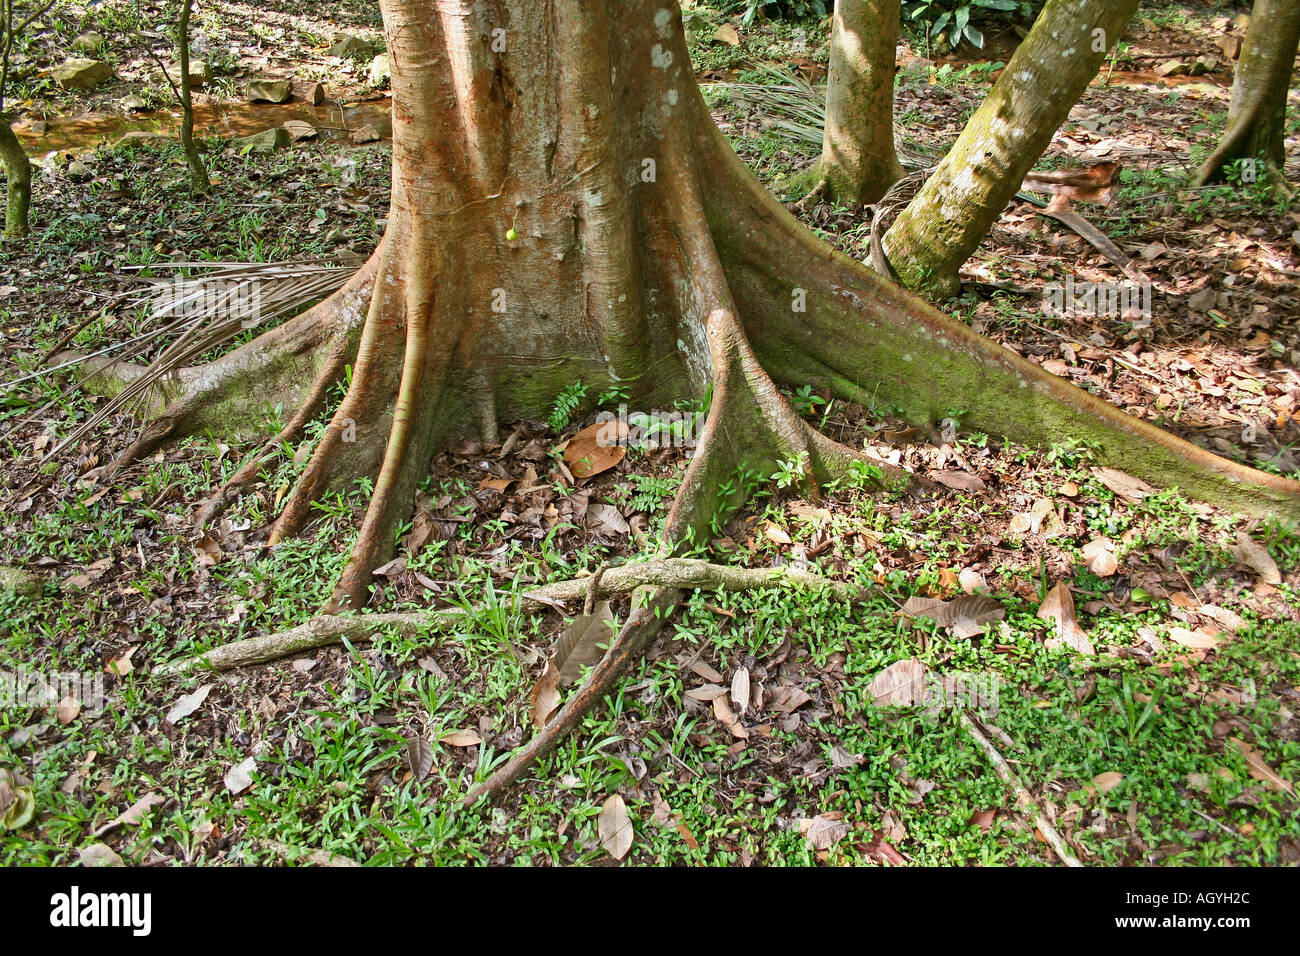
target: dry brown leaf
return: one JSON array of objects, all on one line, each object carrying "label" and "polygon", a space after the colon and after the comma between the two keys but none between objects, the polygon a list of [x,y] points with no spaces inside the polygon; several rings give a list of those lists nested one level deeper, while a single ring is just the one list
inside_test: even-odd
[{"label": "dry brown leaf", "polygon": [[194,553],[201,566],[206,567],[214,566],[222,560],[223,554],[217,542],[205,533],[193,545]]},{"label": "dry brown leaf", "polygon": [[404,762],[413,779],[418,782],[424,779],[431,770],[433,761],[432,751],[428,743],[423,737],[413,735],[408,737],[403,755]]},{"label": "dry brown leaf", "polygon": [[613,633],[613,617],[608,601],[602,601],[595,606],[592,615],[578,615],[559,639],[543,674],[530,691],[531,714],[535,726],[540,729],[550,721],[560,704],[560,688],[574,682],[581,674],[584,668],[595,664],[603,657]]},{"label": "dry brown leaf", "polygon": [[626,456],[627,448],[618,442],[627,437],[627,424],[618,421],[596,422],[577,433],[567,444],[563,453],[563,460],[569,467],[575,479],[581,481],[603,472],[617,465]]},{"label": "dry brown leaf", "polygon": [[923,616],[929,618],[941,626],[952,628],[955,636],[959,638],[967,638],[983,633],[983,625],[1005,618],[1005,609],[994,599],[982,594],[962,594],[950,601],[912,596],[903,607],[901,612],[910,617]]},{"label": "dry brown leaf", "polygon": [[84,867],[125,867],[126,865],[120,856],[108,846],[102,843],[96,843],[82,848],[78,852],[80,865]]},{"label": "dry brown leaf", "polygon": [[789,545],[793,542],[790,536],[784,529],[770,521],[763,523],[763,530],[766,537],[773,542],[779,545]]},{"label": "dry brown leaf", "polygon": [[937,623],[952,628],[954,636],[958,638],[969,638],[983,633],[985,624],[1005,619],[1005,609],[995,599],[982,595],[962,595],[949,602],[947,606],[938,612]]},{"label": "dry brown leaf", "polygon": [[695,661],[690,664],[691,671],[707,681],[721,684],[724,680],[724,675],[703,661]]},{"label": "dry brown leaf", "polygon": [[584,668],[595,664],[603,657],[614,634],[613,626],[614,618],[608,601],[601,601],[596,604],[591,615],[580,615],[576,618],[557,642],[552,660],[559,672],[561,686],[565,686],[578,679]]},{"label": "dry brown leaf", "polygon": [[1050,499],[1044,498],[1036,501],[1030,510],[1030,532],[1050,537],[1064,529],[1064,524],[1060,521],[1054,502]]},{"label": "dry brown leaf", "polygon": [[750,675],[748,669],[744,667],[738,667],[733,677],[730,690],[731,700],[740,716],[744,716],[750,704]]},{"label": "dry brown leaf", "polygon": [[561,696],[559,691],[560,679],[559,672],[551,661],[548,661],[545,671],[530,691],[530,712],[534,724],[539,730],[547,725],[560,706]]},{"label": "dry brown leaf", "polygon": [[400,555],[399,556],[373,569],[372,574],[376,576],[387,577],[394,577],[405,572],[409,563],[406,556]]},{"label": "dry brown leaf", "polygon": [[598,834],[601,846],[615,859],[621,861],[632,847],[635,832],[624,801],[620,795],[614,793],[606,800],[598,817]]},{"label": "dry brown leaf", "polygon": [[1107,577],[1112,576],[1116,573],[1118,566],[1113,550],[1114,546],[1113,542],[1105,537],[1097,537],[1084,546],[1082,550],[1082,555],[1089,570],[1100,577]]},{"label": "dry brown leaf", "polygon": [[252,775],[256,768],[256,758],[251,756],[238,764],[231,767],[223,777],[223,781],[228,790],[233,794],[239,794],[251,787],[253,782]]},{"label": "dry brown leaf", "polygon": [[134,667],[131,658],[137,649],[138,645],[130,648],[121,656],[110,661],[105,668],[106,672],[114,674],[120,677],[123,677],[133,672]]},{"label": "dry brown leaf", "polygon": [[802,821],[801,825],[809,848],[814,851],[827,849],[839,842],[849,833],[849,825],[845,823],[836,815],[819,815],[808,821]]},{"label": "dry brown leaf", "polygon": [[749,735],[747,730],[739,723],[725,696],[720,695],[712,700],[712,705],[715,717],[736,739],[747,739]]},{"label": "dry brown leaf", "polygon": [[1211,649],[1217,647],[1220,642],[1217,638],[1184,628],[1172,625],[1169,629],[1169,636],[1172,641],[1182,646],[1204,649]]},{"label": "dry brown leaf", "polygon": [[180,696],[165,717],[166,722],[174,725],[194,713],[205,700],[214,685],[208,684],[201,687],[191,694]]},{"label": "dry brown leaf", "polygon": [[107,557],[96,561],[85,567],[80,573],[70,576],[62,582],[62,586],[84,590],[104,575],[113,563],[113,558]]},{"label": "dry brown leaf", "polygon": [[1205,604],[1196,608],[1198,613],[1207,617],[1226,630],[1234,633],[1247,623],[1238,615],[1230,610],[1211,604]]},{"label": "dry brown leaf", "polygon": [[878,707],[909,706],[924,702],[925,694],[925,677],[926,669],[923,662],[915,658],[909,658],[890,665],[875,676],[868,688],[874,702]]},{"label": "dry brown leaf", "polygon": [[863,846],[864,853],[875,862],[892,866],[903,866],[907,864],[908,860],[891,845],[883,831],[878,831],[872,835],[872,840]]},{"label": "dry brown leaf", "polygon": [[686,844],[691,849],[698,849],[699,845],[698,841],[685,822],[678,822],[676,828]]},{"label": "dry brown leaf", "polygon": [[951,470],[932,473],[930,477],[937,482],[955,490],[972,491],[983,491],[987,487],[981,478],[964,471]]},{"label": "dry brown leaf", "polygon": [[860,765],[866,761],[865,755],[851,753],[838,744],[832,746],[831,755],[831,769],[849,769]]},{"label": "dry brown leaf", "polygon": [[1236,560],[1256,573],[1262,582],[1272,585],[1278,585],[1283,582],[1277,565],[1267,550],[1244,532],[1238,532],[1234,552]]},{"label": "dry brown leaf", "polygon": [[1064,581],[1057,583],[1044,600],[1037,611],[1037,618],[1056,621],[1056,636],[1046,640],[1044,645],[1050,649],[1067,646],[1082,654],[1092,655],[1096,652],[1087,635],[1078,623],[1073,596]]},{"label": "dry brown leaf", "polygon": [[1113,789],[1124,779],[1124,775],[1115,771],[1109,771],[1098,774],[1092,778],[1092,783],[1096,790],[1102,793],[1106,793]]},{"label": "dry brown leaf", "polygon": [[740,45],[741,41],[738,31],[732,24],[724,23],[717,29],[713,35],[713,39],[734,47]]},{"label": "dry brown leaf", "polygon": [[411,530],[401,540],[402,547],[410,557],[416,557],[434,534],[437,529],[437,525],[431,513],[426,510],[418,510],[414,517]]},{"label": "dry brown leaf", "polygon": [[66,725],[77,717],[81,708],[81,702],[75,695],[69,694],[59,701],[56,708],[56,718],[58,723]]},{"label": "dry brown leaf", "polygon": [[482,743],[482,739],[478,732],[472,729],[459,729],[439,738],[439,742],[453,747],[469,747],[476,746]]},{"label": "dry brown leaf", "polygon": [[1250,775],[1275,790],[1296,796],[1293,784],[1280,776],[1263,758],[1259,751],[1239,738],[1233,737],[1228,742],[1239,751],[1246,760]]},{"label": "dry brown leaf", "polygon": [[659,791],[655,791],[652,802],[652,818],[657,825],[665,827],[674,825],[678,817]]},{"label": "dry brown leaf", "polygon": [[958,583],[962,590],[968,594],[972,594],[979,590],[986,589],[987,585],[984,576],[980,573],[969,568],[962,570],[958,576]]},{"label": "dry brown leaf", "polygon": [[900,613],[909,617],[925,616],[934,620],[941,609],[947,606],[948,602],[942,599],[921,597],[913,594],[907,601],[902,608]]},{"label": "dry brown leaf", "polygon": [[768,710],[779,713],[790,713],[810,702],[812,698],[804,691],[794,685],[785,685],[766,692],[767,699],[766,706]]},{"label": "dry brown leaf", "polygon": [[728,694],[728,689],[720,685],[710,683],[685,691],[685,696],[691,699],[704,702],[710,702],[716,698]]},{"label": "dry brown leaf", "polygon": [[1103,467],[1094,467],[1090,471],[1102,484],[1118,496],[1133,501],[1138,501],[1153,493],[1155,489],[1143,481],[1132,476],[1118,469]]},{"label": "dry brown leaf", "polygon": [[151,808],[166,801],[166,797],[156,793],[151,792],[138,800],[112,821],[100,827],[94,832],[94,836],[99,836],[121,825],[138,825]]},{"label": "dry brown leaf", "polygon": [[601,503],[589,505],[586,520],[587,529],[600,533],[618,536],[627,535],[630,530],[628,523],[616,507],[612,505]]}]

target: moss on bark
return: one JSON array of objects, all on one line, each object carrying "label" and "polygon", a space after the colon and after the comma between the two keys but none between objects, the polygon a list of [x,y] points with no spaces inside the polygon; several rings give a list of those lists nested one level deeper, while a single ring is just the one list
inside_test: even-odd
[{"label": "moss on bark", "polygon": [[959,267],[970,257],[999,216],[1099,68],[1111,46],[1119,40],[1139,0],[1048,0],[1030,31],[952,148],[883,238],[883,249],[901,284],[945,298],[957,292]]}]

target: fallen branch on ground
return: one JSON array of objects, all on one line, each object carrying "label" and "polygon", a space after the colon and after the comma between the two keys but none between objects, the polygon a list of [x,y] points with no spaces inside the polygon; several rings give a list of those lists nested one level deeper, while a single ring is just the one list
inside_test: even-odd
[{"label": "fallen branch on ground", "polygon": [[462,612],[423,611],[348,617],[329,615],[318,616],[290,630],[230,643],[193,656],[156,667],[152,673],[167,676],[179,676],[201,668],[224,671],[340,643],[344,640],[367,641],[378,631],[391,627],[406,635],[435,627]]},{"label": "fallen branch on ground", "polygon": [[[641,586],[665,587],[681,590],[701,589],[706,590],[742,591],[791,585],[808,588],[827,588],[839,599],[851,602],[864,600],[867,589],[852,584],[831,580],[811,572],[788,566],[772,568],[745,568],[720,565],[697,559],[668,558],[611,567],[605,571],[599,585],[599,594],[629,593]],[[524,599],[547,603],[581,600],[586,597],[589,578],[576,578],[543,586],[524,593]]]},{"label": "fallen branch on ground", "polygon": [[[153,673],[165,676],[180,676],[202,667],[220,671],[256,664],[348,641],[369,641],[375,633],[390,628],[406,635],[442,628],[465,614],[456,608],[347,617],[324,614],[290,630],[235,642],[157,667]],[[765,568],[742,568],[720,565],[697,559],[660,559],[605,569],[600,577],[598,590],[601,594],[628,593],[643,585],[682,590],[696,589],[749,590],[786,586],[829,589],[839,600],[860,601],[867,595],[864,588],[791,567]],[[535,610],[572,600],[584,600],[588,595],[591,575],[548,584],[520,595],[525,610]]]},{"label": "fallen branch on ground", "polygon": [[964,727],[986,756],[999,776],[1013,789],[1021,809],[1032,815],[1036,827],[1064,865],[1068,867],[1082,867],[1081,863],[1069,848],[1064,839],[1049,820],[1032,796],[1022,785],[1014,772],[992,743],[979,728],[968,712],[960,711],[960,718]]}]

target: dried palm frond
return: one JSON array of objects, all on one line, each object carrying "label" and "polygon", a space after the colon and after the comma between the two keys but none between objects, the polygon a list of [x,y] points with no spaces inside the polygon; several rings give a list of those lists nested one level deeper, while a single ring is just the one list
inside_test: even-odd
[{"label": "dried palm frond", "polygon": [[[771,65],[762,72],[763,80],[756,82],[730,82],[722,81],[703,84],[704,91],[721,93],[736,104],[746,106],[762,114],[770,127],[785,131],[798,143],[805,144],[820,153],[824,134],[826,92],[825,85],[815,85],[785,66]],[[925,169],[934,166],[938,159],[896,142],[895,149],[903,166],[908,169]]]},{"label": "dried palm frond", "polygon": [[[132,268],[172,274],[140,280],[144,283],[114,298],[125,308],[149,310],[142,332],[124,341],[11,381],[9,388],[116,352],[115,361],[128,361],[154,354],[146,369],[50,450],[50,457],[73,445],[115,414],[141,405],[151,389],[251,329],[268,326],[329,296],[353,275],[359,263],[311,260],[291,263],[167,262]],[[37,415],[101,370],[97,369],[64,387]]]}]

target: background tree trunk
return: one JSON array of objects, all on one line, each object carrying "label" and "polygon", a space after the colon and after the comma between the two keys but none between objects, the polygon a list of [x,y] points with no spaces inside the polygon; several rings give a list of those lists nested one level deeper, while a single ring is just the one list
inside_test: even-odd
[{"label": "background tree trunk", "polygon": [[999,216],[1093,77],[1137,8],[1138,0],[1049,0],[983,103],[947,155],[883,238],[884,253],[903,285],[948,297],[958,289],[957,273]]},{"label": "background tree trunk", "polygon": [[181,0],[180,9],[176,26],[180,80],[178,93],[182,108],[182,117],[179,130],[179,137],[191,176],[191,188],[198,193],[208,193],[211,189],[211,183],[194,139],[194,118],[190,77],[190,56],[189,27],[193,0]]},{"label": "background tree trunk", "polygon": [[823,147],[819,169],[821,194],[828,200],[858,205],[875,203],[903,174],[894,146],[893,120],[896,49],[900,18],[900,0],[836,0],[832,22]]},{"label": "background tree trunk", "polygon": [[7,177],[5,227],[5,235],[16,237],[25,235],[28,230],[28,221],[31,198],[31,166],[25,151],[11,128],[7,115],[0,111],[0,159],[3,163]]},{"label": "background tree trunk", "polygon": [[1222,179],[1225,166],[1240,158],[1261,159],[1275,182],[1284,183],[1285,151],[1285,111],[1297,50],[1300,45],[1300,3],[1295,0],[1255,0],[1248,29],[1234,77],[1226,129],[1219,145],[1197,172],[1194,184],[1202,185]]},{"label": "background tree trunk", "polygon": [[6,107],[7,82],[9,77],[11,53],[17,34],[23,30],[39,15],[49,8],[50,3],[41,4],[33,11],[29,11],[23,22],[18,22],[14,0],[0,0],[0,160],[6,172],[6,189],[5,234],[14,237],[25,236],[28,230],[31,199],[31,167],[29,159],[12,129]]}]

